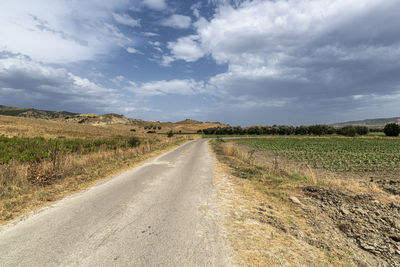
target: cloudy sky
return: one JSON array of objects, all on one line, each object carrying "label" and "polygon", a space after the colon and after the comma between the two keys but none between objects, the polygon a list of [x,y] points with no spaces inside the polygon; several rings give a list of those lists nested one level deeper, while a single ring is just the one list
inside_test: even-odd
[{"label": "cloudy sky", "polygon": [[220,121],[236,125],[265,124],[302,124],[325,123],[370,118],[400,116],[400,1],[396,0],[138,0],[56,0],[1,0],[0,5],[0,104],[54,110],[64,110],[83,113],[120,113],[130,117],[151,120],[174,121],[191,118],[203,121]]}]

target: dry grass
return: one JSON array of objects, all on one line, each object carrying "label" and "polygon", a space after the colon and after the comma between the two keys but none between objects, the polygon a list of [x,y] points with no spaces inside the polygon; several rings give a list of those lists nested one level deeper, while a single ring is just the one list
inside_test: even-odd
[{"label": "dry grass", "polygon": [[17,117],[5,116],[0,116],[0,136],[13,137],[33,137],[56,138],[62,136],[68,138],[111,138],[119,136],[128,136],[133,134],[129,130],[135,127],[128,125],[117,124],[115,125],[97,126],[65,122],[54,120],[37,119]]},{"label": "dry grass", "polygon": [[[3,224],[24,213],[40,207],[74,192],[89,187],[100,180],[105,179],[118,173],[131,168],[150,157],[157,155],[182,143],[185,139],[167,141],[161,142],[151,145],[147,143],[135,148],[126,150],[119,149],[114,151],[104,151],[96,152],[85,155],[68,155],[61,157],[56,167],[51,161],[45,161],[33,164],[14,162],[0,166],[0,184],[2,185],[0,191],[0,224]],[[35,182],[35,179],[41,175],[48,178],[40,182]]]},{"label": "dry grass", "polygon": [[[134,133],[141,138],[142,143],[137,147],[112,150],[102,150],[86,154],[66,154],[60,155],[55,159],[43,160],[36,162],[19,162],[14,160],[6,164],[0,164],[0,224],[6,223],[19,215],[46,205],[67,195],[90,186],[100,180],[105,179],[127,169],[131,168],[142,161],[158,154],[193,138],[192,136],[176,136],[169,138],[164,135],[138,134]],[[61,136],[68,138],[80,138],[84,139],[111,138],[120,136],[127,137],[134,135],[129,130],[133,127],[124,125],[95,126],[36,119],[0,116],[0,135],[11,137],[34,137],[41,136],[47,138],[55,138]]]}]

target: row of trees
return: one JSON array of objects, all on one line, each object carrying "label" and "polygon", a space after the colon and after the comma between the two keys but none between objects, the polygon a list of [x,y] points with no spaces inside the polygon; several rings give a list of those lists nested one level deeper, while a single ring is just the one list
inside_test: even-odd
[{"label": "row of trees", "polygon": [[362,126],[347,126],[340,128],[335,128],[331,126],[327,125],[296,126],[276,125],[272,126],[255,126],[251,127],[243,128],[239,126],[235,127],[220,127],[210,128],[197,131],[200,133],[211,135],[276,135],[326,135],[337,134],[349,136],[362,135],[367,135],[369,131],[368,127]]},{"label": "row of trees", "polygon": [[160,126],[151,125],[149,126],[144,126],[144,129],[149,129],[152,130],[150,129],[156,130],[156,129],[160,130],[163,128]]}]

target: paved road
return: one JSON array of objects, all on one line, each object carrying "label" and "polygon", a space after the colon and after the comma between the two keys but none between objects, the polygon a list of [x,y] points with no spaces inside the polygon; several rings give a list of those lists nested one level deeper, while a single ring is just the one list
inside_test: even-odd
[{"label": "paved road", "polygon": [[186,144],[134,169],[99,184],[85,191],[64,199],[49,207],[41,210],[27,219],[0,228],[0,266],[232,266],[228,250],[222,237],[221,223],[216,206],[216,190],[212,184],[213,174],[213,159],[204,140],[198,140]]}]

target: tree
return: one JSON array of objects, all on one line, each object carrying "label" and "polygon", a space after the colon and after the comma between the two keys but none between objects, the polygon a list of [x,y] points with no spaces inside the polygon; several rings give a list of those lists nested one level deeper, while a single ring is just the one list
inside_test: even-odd
[{"label": "tree", "polygon": [[398,124],[394,123],[388,123],[390,124],[386,124],[384,128],[384,132],[386,136],[399,136],[400,132],[400,126]]},{"label": "tree", "polygon": [[356,136],[357,132],[357,129],[353,126],[347,126],[343,127],[338,130],[338,134],[340,134],[346,136],[352,136],[350,137]]},{"label": "tree", "polygon": [[173,137],[174,133],[173,134],[172,130],[170,130],[167,135],[169,137]]},{"label": "tree", "polygon": [[369,132],[369,128],[365,126],[355,126],[356,130],[358,135],[367,135]]}]

